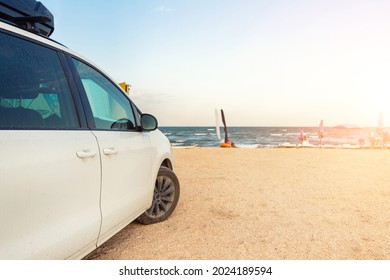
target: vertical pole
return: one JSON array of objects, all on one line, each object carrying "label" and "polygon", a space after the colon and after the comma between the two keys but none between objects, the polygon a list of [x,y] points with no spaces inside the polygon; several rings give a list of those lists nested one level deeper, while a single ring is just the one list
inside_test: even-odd
[{"label": "vertical pole", "polygon": [[221,112],[222,120],[224,126],[225,140],[224,140],[226,144],[228,142],[228,138],[227,129],[225,118],[223,110],[221,108]]}]

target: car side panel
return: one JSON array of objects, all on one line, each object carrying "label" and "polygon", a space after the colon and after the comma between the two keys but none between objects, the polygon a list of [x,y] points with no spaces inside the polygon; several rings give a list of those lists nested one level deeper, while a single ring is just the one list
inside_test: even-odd
[{"label": "car side panel", "polygon": [[[100,174],[101,170],[98,146],[95,138],[90,131],[40,131],[26,130],[14,131],[2,130],[0,134],[0,223],[2,227],[0,234],[0,259],[65,259],[70,257],[87,246],[94,247],[98,236],[101,220],[99,203],[100,199]],[[76,153],[85,150],[96,151],[96,156],[83,158],[79,158]]]},{"label": "car side panel", "polygon": [[[93,131],[99,141],[102,157],[102,193],[101,198],[102,220],[102,227],[101,231],[102,239],[107,239],[103,236],[110,236],[120,229],[121,225],[134,219],[146,209],[152,199],[154,186],[154,181],[152,177],[152,156],[150,142],[148,133],[134,132]],[[116,154],[105,154],[103,150],[114,148]]]},{"label": "car side panel", "polygon": [[156,160],[153,163],[153,174],[154,178],[156,178],[159,170],[164,160],[169,160],[172,165],[172,169],[173,169],[173,165],[174,159],[173,157],[171,145],[167,137],[159,130],[155,130],[155,131],[150,132],[149,137],[150,137],[151,145],[153,148],[153,156]]}]

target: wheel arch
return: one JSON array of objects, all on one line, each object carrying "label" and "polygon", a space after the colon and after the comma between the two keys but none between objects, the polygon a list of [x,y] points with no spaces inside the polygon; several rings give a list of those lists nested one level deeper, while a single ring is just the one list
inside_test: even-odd
[{"label": "wheel arch", "polygon": [[163,160],[160,166],[161,167],[165,167],[171,169],[169,170],[173,170],[173,165],[170,159],[167,158]]}]

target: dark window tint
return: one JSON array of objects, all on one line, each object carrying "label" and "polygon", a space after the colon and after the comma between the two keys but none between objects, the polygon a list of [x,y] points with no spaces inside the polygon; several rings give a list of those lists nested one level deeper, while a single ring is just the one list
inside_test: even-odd
[{"label": "dark window tint", "polygon": [[133,103],[131,104],[135,115],[136,121],[136,125],[139,126],[141,125],[141,119],[140,121],[141,115],[141,114],[138,110],[136,106]]},{"label": "dark window tint", "polygon": [[130,102],[113,83],[100,73],[91,67],[75,59],[74,60],[75,65],[80,77],[88,99],[92,112],[96,129],[113,130],[135,130],[135,121],[134,116]]},{"label": "dark window tint", "polygon": [[0,33],[0,129],[66,129],[79,128],[79,123],[63,68],[59,59],[56,51],[12,36]]}]

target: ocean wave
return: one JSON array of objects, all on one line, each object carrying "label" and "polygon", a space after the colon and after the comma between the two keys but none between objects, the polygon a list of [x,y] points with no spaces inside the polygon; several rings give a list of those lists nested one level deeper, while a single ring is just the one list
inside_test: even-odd
[{"label": "ocean wave", "polygon": [[279,145],[264,144],[260,144],[259,143],[258,148],[265,148],[263,149],[272,148],[277,148],[278,146]]},{"label": "ocean wave", "polygon": [[[292,128],[266,127],[262,128],[256,127],[228,127],[229,139],[239,145],[249,145],[241,147],[248,148],[253,148],[257,146],[259,148],[278,148],[280,144],[286,143],[299,144],[298,138],[300,134],[299,131],[302,129],[313,145],[338,145],[347,143],[354,144],[358,143],[360,131],[356,132],[351,130],[350,132],[337,129],[328,129],[326,137],[319,139],[317,133],[318,127],[290,127]],[[167,136],[170,141],[176,145],[181,146],[194,145],[196,144],[200,147],[219,147],[219,141],[215,133],[215,127],[162,127],[161,130]],[[365,135],[370,135],[371,127],[364,130]],[[367,136],[366,143],[368,143]]]},{"label": "ocean wave", "polygon": [[185,144],[183,143],[171,143],[172,146],[182,146]]}]

